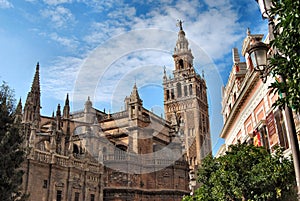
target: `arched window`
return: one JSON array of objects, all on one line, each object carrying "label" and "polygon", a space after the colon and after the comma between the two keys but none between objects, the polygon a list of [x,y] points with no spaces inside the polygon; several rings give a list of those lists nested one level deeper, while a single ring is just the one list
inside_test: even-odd
[{"label": "arched window", "polygon": [[179,62],[179,68],[182,69],[184,68],[184,64],[182,59],[180,59]]},{"label": "arched window", "polygon": [[200,85],[200,90],[199,91],[201,100],[202,98],[202,85]]},{"label": "arched window", "polygon": [[169,90],[166,90],[166,100],[169,100],[170,96],[170,95],[169,92],[170,94]]},{"label": "arched window", "polygon": [[175,97],[174,93],[174,89],[171,89],[171,99],[174,99]]},{"label": "arched window", "polygon": [[80,152],[78,145],[74,144],[73,145],[73,154],[77,155],[81,153]]},{"label": "arched window", "polygon": [[189,86],[189,95],[192,95],[193,94],[192,85],[191,83]]},{"label": "arched window", "polygon": [[105,160],[107,159],[107,148],[105,147],[103,147],[102,152],[104,161]]},{"label": "arched window", "polygon": [[187,86],[184,86],[184,96],[188,96]]},{"label": "arched window", "polygon": [[181,97],[182,96],[182,92],[181,83],[177,83],[177,97]]}]

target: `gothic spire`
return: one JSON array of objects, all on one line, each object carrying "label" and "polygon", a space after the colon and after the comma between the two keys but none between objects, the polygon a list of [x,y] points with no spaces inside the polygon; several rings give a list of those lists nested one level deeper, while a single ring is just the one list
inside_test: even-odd
[{"label": "gothic spire", "polygon": [[22,120],[22,105],[21,98],[20,98],[17,106],[15,111],[14,120],[16,122],[21,122]]},{"label": "gothic spire", "polygon": [[15,112],[16,110],[16,114],[22,114],[22,103],[21,98],[20,98],[17,106]]},{"label": "gothic spire", "polygon": [[56,119],[57,123],[56,121],[57,130],[60,130],[61,128],[61,109],[60,104],[58,104],[56,112]]},{"label": "gothic spire", "polygon": [[34,77],[31,88],[31,90],[28,94],[24,108],[24,119],[22,119],[26,122],[30,122],[33,123],[38,127],[40,119],[40,107],[41,109],[40,102],[40,87],[39,68],[39,62],[37,62],[36,69]]},{"label": "gothic spire", "polygon": [[136,84],[136,82],[133,87],[133,89],[130,96],[130,101],[133,102],[137,102],[142,103],[142,101],[139,95],[138,90]]},{"label": "gothic spire", "polygon": [[164,67],[163,76],[163,80],[167,80],[166,69],[165,65]]},{"label": "gothic spire", "polygon": [[31,91],[34,92],[40,92],[40,86],[39,71],[39,62],[37,62],[36,69],[33,82],[31,87]]},{"label": "gothic spire", "polygon": [[60,105],[61,104],[58,104],[56,112],[56,116],[57,118],[61,116],[61,109],[59,108],[61,108]]},{"label": "gothic spire", "polygon": [[87,113],[91,111],[92,105],[92,101],[90,100],[90,96],[88,96],[88,98],[86,102],[85,103],[85,110],[84,108],[85,113]]},{"label": "gothic spire", "polygon": [[69,99],[69,95],[68,93],[66,98],[64,107],[63,112],[63,117],[65,118],[69,118],[70,112]]},{"label": "gothic spire", "polygon": [[34,120],[40,121],[40,107],[41,109],[40,102],[40,84],[39,67],[39,62],[37,62],[35,75],[34,78],[31,89],[31,92],[33,96],[33,102],[34,116]]},{"label": "gothic spire", "polygon": [[69,105],[69,94],[67,92],[66,100],[65,101],[65,105]]}]

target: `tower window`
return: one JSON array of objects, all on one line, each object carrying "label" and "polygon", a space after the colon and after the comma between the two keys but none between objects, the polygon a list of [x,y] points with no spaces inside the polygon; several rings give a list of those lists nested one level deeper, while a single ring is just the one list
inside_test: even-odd
[{"label": "tower window", "polygon": [[47,188],[48,186],[48,182],[49,181],[45,180],[43,182],[43,188]]},{"label": "tower window", "polygon": [[180,69],[183,69],[184,67],[183,60],[181,58],[179,61],[179,65]]},{"label": "tower window", "polygon": [[189,94],[192,95],[193,93],[192,88],[192,84],[190,84],[189,87]]},{"label": "tower window", "polygon": [[57,190],[56,199],[56,201],[61,201],[62,199],[62,191],[61,190]]},{"label": "tower window", "polygon": [[79,201],[79,194],[80,196],[79,192],[75,192],[75,194],[74,201]]},{"label": "tower window", "polygon": [[91,201],[94,201],[95,199],[95,195],[93,194],[92,193],[90,199],[91,197]]},{"label": "tower window", "polygon": [[107,148],[105,147],[103,147],[102,152],[104,161],[105,160],[107,159]]},{"label": "tower window", "polygon": [[181,83],[177,83],[177,97],[181,97],[182,95]]},{"label": "tower window", "polygon": [[174,89],[171,89],[171,99],[174,99],[175,97],[174,93]]},{"label": "tower window", "polygon": [[202,85],[200,85],[200,90],[199,91],[201,100],[202,98]]},{"label": "tower window", "polygon": [[170,94],[169,90],[166,90],[166,100],[169,100],[170,96],[170,95],[169,92]]},{"label": "tower window", "polygon": [[206,126],[205,117],[202,113],[202,121],[203,129],[203,133],[206,133]]},{"label": "tower window", "polygon": [[188,86],[184,86],[184,96],[188,96],[187,87]]}]

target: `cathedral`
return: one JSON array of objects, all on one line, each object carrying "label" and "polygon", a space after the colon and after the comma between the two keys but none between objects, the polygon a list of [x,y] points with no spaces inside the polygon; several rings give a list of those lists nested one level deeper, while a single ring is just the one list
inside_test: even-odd
[{"label": "cathedral", "polygon": [[30,92],[29,92],[23,109],[22,124],[28,150],[27,160],[23,164],[23,191],[30,195],[29,200],[34,201],[121,201],[148,200],[159,201],[182,200],[183,196],[190,194],[197,185],[195,181],[195,173],[202,160],[206,155],[211,154],[211,145],[206,87],[205,79],[197,74],[193,65],[193,56],[180,20],[180,28],[173,56],[174,62],[173,76],[167,76],[165,70],[163,73],[164,103],[165,119],[144,108],[135,83],[130,94],[124,100],[124,110],[110,114],[94,108],[89,96],[81,111],[71,112],[67,93],[63,108],[58,104],[56,111],[52,116],[42,116],[40,112],[41,106],[40,99],[41,95],[40,86],[39,64],[36,65],[36,70]]}]

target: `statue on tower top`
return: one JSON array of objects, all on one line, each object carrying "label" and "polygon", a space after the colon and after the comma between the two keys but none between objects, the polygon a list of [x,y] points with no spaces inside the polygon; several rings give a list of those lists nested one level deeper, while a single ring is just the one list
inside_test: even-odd
[{"label": "statue on tower top", "polygon": [[178,22],[176,25],[180,27],[180,30],[183,30],[182,25],[183,21],[181,20],[177,20]]}]

